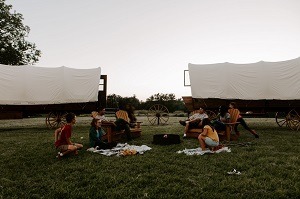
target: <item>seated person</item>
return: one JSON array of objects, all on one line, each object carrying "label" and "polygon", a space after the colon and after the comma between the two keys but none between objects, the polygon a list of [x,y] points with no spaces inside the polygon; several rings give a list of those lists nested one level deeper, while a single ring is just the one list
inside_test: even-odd
[{"label": "seated person", "polygon": [[107,143],[103,141],[102,142],[102,137],[105,133],[104,131],[101,127],[101,120],[99,119],[93,118],[89,132],[90,147],[101,149],[110,149],[117,145],[115,144],[117,143]]},{"label": "seated person", "polygon": [[125,109],[125,110],[127,113],[130,121],[129,126],[132,128],[134,128],[136,125],[137,120],[134,113],[135,108],[130,104],[126,104]]},{"label": "seated person", "polygon": [[200,107],[198,112],[197,112],[189,117],[188,119],[184,121],[180,120],[179,123],[184,126],[185,126],[183,138],[184,137],[185,139],[188,129],[193,128],[201,128],[202,126],[202,121],[204,118],[208,118],[208,116],[205,112],[204,108],[202,108]]},{"label": "seated person", "polygon": [[103,121],[108,121],[108,120],[105,116],[105,108],[101,107],[97,113],[97,111],[93,111],[91,114],[92,117],[98,119],[102,122]]},{"label": "seated person", "polygon": [[101,123],[105,122],[112,123],[115,125],[115,129],[118,131],[124,130],[127,138],[127,140],[132,140],[130,128],[129,124],[124,120],[122,119],[117,119],[116,121],[112,122],[108,120],[105,116],[105,108],[101,108],[100,107],[99,112],[93,111],[91,114],[91,115],[94,119],[98,119],[102,122]]},{"label": "seated person", "polygon": [[206,147],[210,148],[210,150],[214,150],[218,145],[219,147],[219,138],[216,130],[212,125],[209,118],[206,118],[202,120],[203,129],[202,133],[198,136],[198,141],[199,139],[200,146],[203,151],[207,148]]},{"label": "seated person", "polygon": [[73,113],[68,113],[66,116],[66,121],[67,123],[61,128],[56,129],[55,132],[56,137],[57,135],[55,142],[55,147],[60,150],[57,157],[58,158],[60,159],[61,157],[66,155],[70,153],[74,153],[76,155],[78,154],[78,150],[82,149],[83,147],[83,145],[78,143],[75,143],[71,141],[72,130],[72,126],[76,123],[76,115]]},{"label": "seated person", "polygon": [[223,123],[229,123],[230,121],[230,115],[228,111],[228,108],[225,106],[220,106],[219,108],[219,112],[217,116],[217,118],[213,123],[214,128],[218,131],[225,131],[226,129],[226,125]]},{"label": "seated person", "polygon": [[[249,131],[249,132],[255,136],[255,138],[259,138],[259,136],[256,132],[256,131],[249,128],[249,127],[241,115],[239,115],[237,121],[237,122],[240,122],[238,123],[236,124],[235,124],[234,128],[236,135],[238,135],[239,137],[240,134],[237,128],[239,124],[240,123],[241,124],[244,128],[245,129]],[[236,109],[237,107],[236,108],[236,104],[235,102],[231,102],[229,105],[229,109]]]}]

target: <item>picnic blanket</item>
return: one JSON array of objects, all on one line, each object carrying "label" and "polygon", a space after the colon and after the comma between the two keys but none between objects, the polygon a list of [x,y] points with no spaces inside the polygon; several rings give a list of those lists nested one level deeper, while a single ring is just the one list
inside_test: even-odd
[{"label": "picnic blanket", "polygon": [[187,155],[203,155],[209,153],[207,154],[211,154],[223,152],[231,152],[231,149],[227,147],[223,147],[215,151],[212,151],[208,149],[203,151],[200,147],[199,148],[191,149],[186,149],[179,151],[176,152],[179,153],[185,153]]},{"label": "picnic blanket", "polygon": [[96,153],[107,156],[112,156],[114,155],[119,156],[123,156],[141,154],[145,154],[143,153],[147,151],[152,149],[151,148],[145,145],[138,146],[136,145],[130,145],[126,143],[118,143],[116,146],[111,149],[102,149],[90,148],[86,150],[95,153]]}]

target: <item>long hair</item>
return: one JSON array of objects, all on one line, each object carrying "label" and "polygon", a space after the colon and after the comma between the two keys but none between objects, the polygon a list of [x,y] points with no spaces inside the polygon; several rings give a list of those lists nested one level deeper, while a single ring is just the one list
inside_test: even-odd
[{"label": "long hair", "polygon": [[93,118],[91,124],[91,126],[95,128],[95,129],[99,128],[96,126],[96,124],[99,120],[100,119]]},{"label": "long hair", "polygon": [[223,105],[219,107],[219,112],[222,117],[226,116],[225,115],[228,111],[228,107],[227,106],[223,106]]},{"label": "long hair", "polygon": [[214,127],[213,127],[211,122],[209,118],[204,118],[202,121],[202,130],[206,124],[207,125],[211,127],[214,132]]}]

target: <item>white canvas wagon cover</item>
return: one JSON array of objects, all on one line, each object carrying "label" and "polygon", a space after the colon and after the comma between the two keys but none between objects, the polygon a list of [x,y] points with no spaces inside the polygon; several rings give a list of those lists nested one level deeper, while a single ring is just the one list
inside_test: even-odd
[{"label": "white canvas wagon cover", "polygon": [[0,64],[0,104],[9,105],[24,105],[47,104],[75,103],[84,102],[98,101],[98,96],[101,68],[87,69],[76,69],[65,67],[50,68],[31,66],[9,66]]},{"label": "white canvas wagon cover", "polygon": [[255,63],[245,64],[223,63],[211,64],[188,64],[192,98],[207,98],[230,99],[255,100],[266,99],[291,100],[300,99],[300,58],[295,58],[297,59],[277,62],[265,62],[263,61]]}]

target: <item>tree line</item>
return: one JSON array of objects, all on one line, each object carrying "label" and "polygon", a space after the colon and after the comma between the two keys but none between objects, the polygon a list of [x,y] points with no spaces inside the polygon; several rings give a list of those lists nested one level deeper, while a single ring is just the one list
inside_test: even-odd
[{"label": "tree line", "polygon": [[125,107],[125,105],[129,104],[135,108],[137,110],[147,110],[152,106],[156,104],[160,104],[166,106],[169,112],[180,111],[186,111],[186,108],[182,99],[180,98],[176,99],[175,95],[171,93],[172,94],[166,94],[158,93],[153,95],[152,95],[148,98],[147,98],[145,102],[140,100],[134,95],[131,97],[123,97],[119,95],[115,94],[111,94],[107,96],[107,107],[112,108],[121,108]]}]

